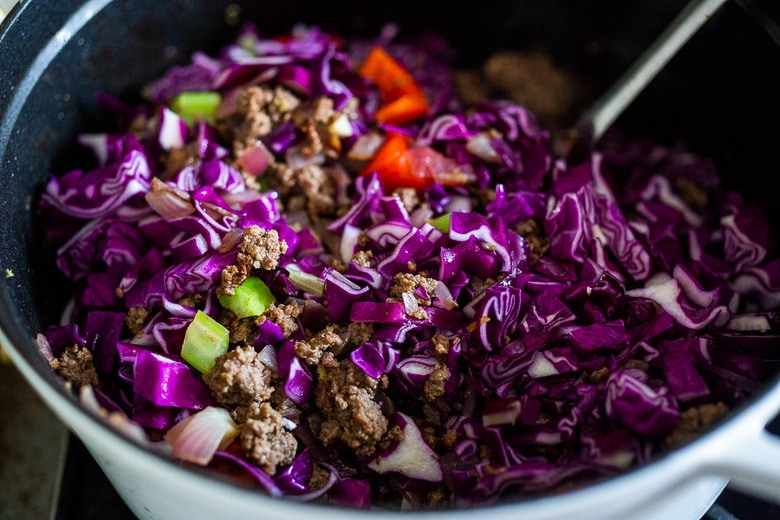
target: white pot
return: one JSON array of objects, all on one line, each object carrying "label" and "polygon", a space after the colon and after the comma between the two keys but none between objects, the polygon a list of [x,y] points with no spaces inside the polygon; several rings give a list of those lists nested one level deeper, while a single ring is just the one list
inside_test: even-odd
[{"label": "white pot", "polygon": [[[757,400],[699,439],[647,465],[601,483],[558,495],[458,512],[458,519],[525,520],[557,520],[563,518],[577,518],[581,520],[700,518],[717,497],[728,481],[733,487],[780,504],[780,440],[765,431],[764,427],[780,411],[780,383],[776,383]],[[336,516],[351,520],[373,520],[378,516],[412,518],[446,515],[446,512],[402,512],[345,510],[299,502],[291,499],[276,499],[240,487],[203,472],[194,471],[148,451],[117,433],[78,405],[33,368],[5,338],[0,336],[16,366],[55,413],[83,442],[131,510],[142,520],[210,520],[218,518],[243,519],[287,520],[293,518],[324,520]]]},{"label": "white pot", "polygon": [[[273,498],[240,487],[213,474],[185,468],[175,461],[152,453],[108,427],[102,420],[83,409],[62,387],[35,350],[33,339],[38,325],[31,293],[32,271],[20,231],[26,223],[0,221],[0,230],[7,247],[0,254],[0,266],[9,273],[1,287],[0,341],[25,378],[53,411],[84,443],[133,512],[142,520],[254,519],[287,520],[291,518],[373,520],[378,516],[414,518],[448,515],[452,512],[400,513],[348,510]],[[780,441],[763,428],[780,410],[780,381],[775,381],[742,409],[734,411],[728,419],[701,438],[642,467],[594,485],[553,496],[457,512],[458,519],[525,520],[656,518],[699,518],[729,481],[736,488],[780,504]],[[60,0],[50,3],[31,0],[20,5],[25,12],[5,20],[0,38],[0,91],[0,159],[13,164],[21,174],[44,178],[52,161],[28,152],[67,142],[60,134],[78,127],[74,100],[79,92],[66,90],[71,83],[79,85],[80,75],[58,61],[63,49],[75,56],[89,39],[81,37],[81,31],[112,2],[108,0]],[[26,143],[26,156],[9,152],[10,135],[41,135],[42,142]],[[50,117],[31,128],[20,116],[27,114],[29,100],[33,98]],[[26,193],[4,202],[15,206],[4,214],[24,221]],[[121,74],[125,64],[106,61],[100,65],[116,69],[106,82],[116,81],[120,88],[129,88]],[[112,35],[117,41],[106,44],[113,49],[122,48],[124,38],[138,37],[132,33]],[[186,9],[189,2],[159,2],[159,9]],[[130,1],[120,1],[128,16],[143,17]],[[1,172],[4,190],[8,189],[14,175]],[[45,88],[56,88],[65,89],[68,100],[57,90],[57,99]],[[145,60],[128,60],[127,69],[133,71],[133,66]],[[8,42],[11,32],[24,44]],[[11,78],[15,82],[3,89],[3,81]],[[115,61],[126,58],[108,53]],[[142,57],[144,49],[134,51]]]}]

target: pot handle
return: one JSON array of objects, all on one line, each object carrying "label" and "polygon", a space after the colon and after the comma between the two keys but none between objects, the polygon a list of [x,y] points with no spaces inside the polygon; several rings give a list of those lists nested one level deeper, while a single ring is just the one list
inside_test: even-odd
[{"label": "pot handle", "polygon": [[780,410],[780,382],[763,397],[745,410],[739,418],[724,426],[724,435],[728,440],[720,438],[718,442],[711,445],[704,463],[706,472],[720,474],[730,478],[730,486],[757,497],[780,504],[780,438],[766,430],[766,425],[775,418]]}]

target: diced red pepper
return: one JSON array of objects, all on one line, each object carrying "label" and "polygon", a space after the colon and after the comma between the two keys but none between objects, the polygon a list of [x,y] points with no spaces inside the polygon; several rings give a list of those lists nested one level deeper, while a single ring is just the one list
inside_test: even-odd
[{"label": "diced red pepper", "polygon": [[411,74],[388,53],[380,47],[374,47],[359,69],[360,75],[372,81],[378,88],[382,97],[382,105],[376,113],[376,120],[382,123],[401,124],[411,122],[426,114],[428,110],[428,105],[424,93]]},{"label": "diced red pepper", "polygon": [[359,69],[360,75],[373,81],[377,86],[385,99],[393,100],[420,88],[410,73],[404,68],[388,53],[382,47],[374,47],[369,54]]},{"label": "diced red pepper", "polygon": [[413,188],[419,190],[429,187],[433,182],[432,177],[424,170],[413,171],[408,154],[409,142],[407,137],[399,133],[389,132],[384,143],[379,149],[373,158],[362,171],[361,176],[376,172],[381,178],[386,191],[390,193],[399,188]]},{"label": "diced red pepper", "polygon": [[375,116],[376,122],[399,125],[413,121],[425,115],[428,111],[428,106],[424,97],[421,92],[420,95],[409,94],[401,97],[391,102],[384,104],[376,111]]}]

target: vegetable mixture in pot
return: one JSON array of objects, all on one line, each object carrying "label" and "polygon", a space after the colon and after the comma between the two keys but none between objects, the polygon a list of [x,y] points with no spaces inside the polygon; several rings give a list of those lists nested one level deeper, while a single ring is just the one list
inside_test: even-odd
[{"label": "vegetable mixture in pot", "polygon": [[375,41],[351,40],[302,24],[286,35],[269,39],[249,25],[215,57],[196,52],[190,64],[172,69],[144,89],[146,102],[136,107],[100,93],[101,106],[117,123],[109,132],[79,135],[78,142],[94,152],[95,161],[49,180],[38,207],[59,268],[75,288],[61,323],[38,335],[40,351],[87,405],[143,444],[191,464],[213,467],[271,495],[350,506],[402,509],[466,507],[567,489],[629,469],[696,437],[741,402],[764,376],[761,346],[776,335],[780,272],[773,236],[758,207],[720,186],[713,162],[682,150],[615,136],[582,163],[553,156],[550,136],[530,110],[507,99],[458,100],[452,49],[433,34],[402,41],[389,26]]}]

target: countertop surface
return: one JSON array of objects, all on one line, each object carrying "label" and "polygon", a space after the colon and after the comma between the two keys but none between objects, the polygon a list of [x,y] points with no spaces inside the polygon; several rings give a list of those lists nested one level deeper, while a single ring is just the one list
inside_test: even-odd
[{"label": "countertop surface", "polygon": [[36,395],[13,366],[0,362],[0,520],[42,520],[54,518],[57,505],[70,435],[66,429]]}]

